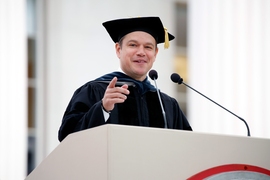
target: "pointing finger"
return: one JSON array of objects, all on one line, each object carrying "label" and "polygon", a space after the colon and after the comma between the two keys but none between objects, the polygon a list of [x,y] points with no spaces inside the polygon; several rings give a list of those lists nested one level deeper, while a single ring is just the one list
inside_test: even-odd
[{"label": "pointing finger", "polygon": [[114,77],[111,81],[108,86],[108,88],[114,88],[117,81],[117,77]]}]

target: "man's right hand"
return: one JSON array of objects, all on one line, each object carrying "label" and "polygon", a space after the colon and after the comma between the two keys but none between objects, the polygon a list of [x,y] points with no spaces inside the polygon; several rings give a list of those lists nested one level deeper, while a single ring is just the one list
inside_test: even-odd
[{"label": "man's right hand", "polygon": [[105,111],[109,112],[109,111],[113,110],[115,104],[118,103],[122,103],[127,99],[127,95],[130,93],[128,89],[128,85],[126,84],[125,84],[120,87],[115,87],[117,81],[117,77],[114,77],[108,85],[103,98],[102,100],[102,104]]}]

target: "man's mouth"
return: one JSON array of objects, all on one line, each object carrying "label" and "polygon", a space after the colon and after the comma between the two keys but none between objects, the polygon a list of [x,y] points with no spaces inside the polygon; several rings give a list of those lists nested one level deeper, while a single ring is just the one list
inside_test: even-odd
[{"label": "man's mouth", "polygon": [[148,61],[144,60],[134,60],[134,62],[139,63],[146,63]]}]

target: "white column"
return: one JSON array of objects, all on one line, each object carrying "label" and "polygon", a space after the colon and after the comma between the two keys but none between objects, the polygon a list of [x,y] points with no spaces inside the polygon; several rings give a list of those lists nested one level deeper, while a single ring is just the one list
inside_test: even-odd
[{"label": "white column", "polygon": [[[270,137],[269,124],[270,115],[269,111],[270,103],[269,88],[268,84],[269,70],[270,65],[269,60],[270,37],[269,33],[270,27],[270,1],[264,0],[222,0],[218,1],[212,0],[189,0],[189,16],[190,20],[189,31],[189,84],[225,107],[246,120],[249,124],[252,136],[263,137]],[[188,111],[189,119],[195,131],[219,133],[238,135],[247,135],[244,123],[240,120],[194,92],[188,91]]]},{"label": "white column", "polygon": [[25,18],[26,14],[25,9],[26,9],[25,0],[1,0],[0,3],[0,179],[7,179],[11,180],[24,179],[26,175],[27,137],[27,71],[26,48],[26,22]]}]

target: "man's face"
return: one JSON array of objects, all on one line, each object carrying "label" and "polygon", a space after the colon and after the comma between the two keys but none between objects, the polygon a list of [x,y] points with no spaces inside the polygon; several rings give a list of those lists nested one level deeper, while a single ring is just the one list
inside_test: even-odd
[{"label": "man's face", "polygon": [[117,42],[115,46],[117,55],[120,60],[121,69],[129,76],[137,80],[142,81],[146,78],[148,72],[152,67],[156,57],[158,50],[155,39],[149,34],[145,32],[141,31],[136,31],[128,34],[124,37],[123,38],[121,45]]}]

